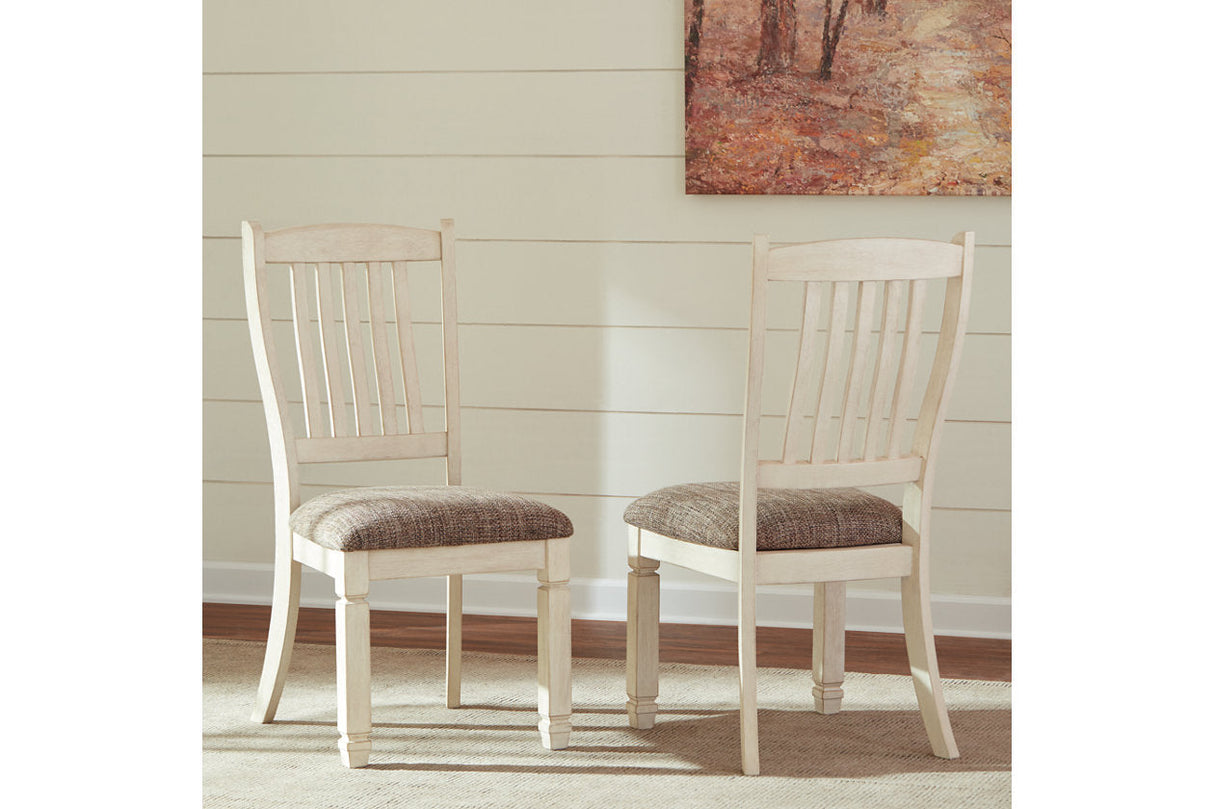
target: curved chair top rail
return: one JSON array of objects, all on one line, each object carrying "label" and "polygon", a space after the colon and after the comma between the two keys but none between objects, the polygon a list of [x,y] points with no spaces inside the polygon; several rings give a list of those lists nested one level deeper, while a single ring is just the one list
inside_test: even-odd
[{"label": "curved chair top rail", "polygon": [[267,263],[364,262],[418,261],[439,260],[442,256],[441,232],[404,226],[369,224],[323,224],[264,231],[264,259]]},{"label": "curved chair top rail", "polygon": [[768,279],[795,281],[879,281],[959,277],[963,270],[964,248],[963,243],[901,238],[858,238],[803,243],[771,248],[768,261]]}]

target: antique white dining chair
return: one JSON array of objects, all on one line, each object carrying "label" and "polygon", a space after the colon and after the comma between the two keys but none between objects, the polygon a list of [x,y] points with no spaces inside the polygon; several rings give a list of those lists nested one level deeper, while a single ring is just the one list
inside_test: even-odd
[{"label": "antique white dining chair", "polygon": [[[844,603],[846,581],[900,577],[904,630],[914,687],[933,754],[942,758],[959,757],[941,690],[930,611],[929,534],[934,475],[946,405],[956,375],[970,298],[974,234],[962,233],[950,242],[904,239],[854,239],[815,242],[771,248],[767,236],[755,236],[740,483],[689,483],[660,489],[629,504],[623,517],[628,525],[627,713],[633,728],[652,728],[658,708],[659,563],[667,561],[737,583],[741,744],[743,773],[759,773],[756,689],[756,585],[813,582],[812,689],[815,710],[828,715],[841,709],[844,668]],[[760,439],[769,283],[796,282],[805,289],[789,408],[771,442]],[[934,292],[944,292],[934,356],[923,387],[916,386],[926,303]],[[902,484],[901,507],[862,488]]]},{"label": "antique white dining chair", "polygon": [[[460,426],[454,226],[448,218],[438,231],[386,225],[331,224],[265,231],[254,221],[242,225],[245,291],[254,358],[268,426],[275,504],[275,568],[271,624],[253,720],[268,723],[274,718],[289,665],[297,618],[302,563],[335,579],[339,749],[346,767],[366,766],[371,748],[369,590],[372,580],[447,576],[446,704],[455,708],[460,704],[462,573],[538,570],[539,727],[542,745],[553,750],[567,747],[570,734],[570,620],[568,587],[570,520],[557,509],[518,496],[461,486]],[[425,429],[408,277],[426,266],[438,262],[441,294],[441,342],[445,429]],[[386,460],[445,458],[446,486],[381,486],[336,490],[301,503],[301,465]]]}]

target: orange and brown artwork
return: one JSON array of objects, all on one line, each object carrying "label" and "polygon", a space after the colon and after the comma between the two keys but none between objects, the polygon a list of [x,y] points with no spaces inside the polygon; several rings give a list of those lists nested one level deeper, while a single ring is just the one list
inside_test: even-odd
[{"label": "orange and brown artwork", "polygon": [[686,193],[693,194],[808,194],[1007,195],[1011,193],[1011,0],[685,0]]}]

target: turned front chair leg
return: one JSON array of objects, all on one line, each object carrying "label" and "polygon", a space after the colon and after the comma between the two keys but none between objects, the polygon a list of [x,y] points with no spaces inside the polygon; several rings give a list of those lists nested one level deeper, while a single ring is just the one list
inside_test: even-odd
[{"label": "turned front chair leg", "polygon": [[352,552],[343,555],[342,570],[338,571],[335,587],[338,598],[336,606],[336,640],[339,747],[343,765],[353,768],[367,766],[371,745],[370,670],[370,608],[366,599],[369,589],[367,552]]},{"label": "turned front chair leg", "polygon": [[446,649],[446,704],[448,708],[456,708],[460,706],[461,700],[462,621],[462,575],[448,575],[447,580]]},{"label": "turned front chair leg", "polygon": [[538,571],[538,677],[539,729],[543,746],[554,751],[568,747],[571,731],[571,615],[569,586],[569,539],[547,540],[545,554],[545,567]]},{"label": "turned front chair leg", "polygon": [[660,577],[657,572],[659,561],[639,556],[639,529],[630,526],[629,572],[627,593],[626,662],[627,715],[632,728],[651,729],[656,721],[659,675],[658,669],[659,653]]},{"label": "turned front chair leg", "polygon": [[824,582],[814,584],[812,648],[812,674],[814,682],[812,690],[815,711],[825,715],[840,712],[843,693],[845,642],[845,608],[846,582]]},{"label": "turned front chair leg", "polygon": [[953,734],[942,692],[935,646],[931,613],[930,593],[926,573],[920,573],[916,566],[916,573],[901,579],[903,620],[910,667],[919,706],[933,752],[938,757],[948,759],[959,758],[959,753]]},{"label": "turned front chair leg", "polygon": [[251,717],[254,722],[267,723],[272,721],[276,712],[289,666],[296,630],[300,593],[301,571],[300,563],[292,559],[289,553],[276,553],[270,625],[263,666],[254,708]]}]

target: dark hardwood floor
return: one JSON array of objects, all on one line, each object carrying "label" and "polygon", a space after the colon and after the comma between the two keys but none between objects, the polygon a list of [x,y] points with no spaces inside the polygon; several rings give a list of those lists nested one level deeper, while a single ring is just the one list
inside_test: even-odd
[{"label": "dark hardwood floor", "polygon": [[[937,637],[937,652],[943,678],[1011,681],[1011,640],[944,637]],[[661,661],[713,665],[736,665],[736,628],[725,626],[662,623],[660,631],[660,657]],[[464,650],[480,652],[527,655],[536,654],[536,619],[465,614],[463,628]],[[439,613],[371,611],[372,645],[402,648],[444,649],[444,616]],[[904,674],[910,673],[902,634],[849,631],[846,637],[846,670],[858,672]],[[265,641],[269,619],[269,606],[203,604],[203,637]],[[812,629],[761,627],[757,628],[758,666],[810,669]],[[574,620],[572,634],[573,656],[588,658],[624,659],[625,652],[625,623],[610,621]],[[299,642],[334,644],[334,613],[329,609],[301,608],[296,635]]]}]

